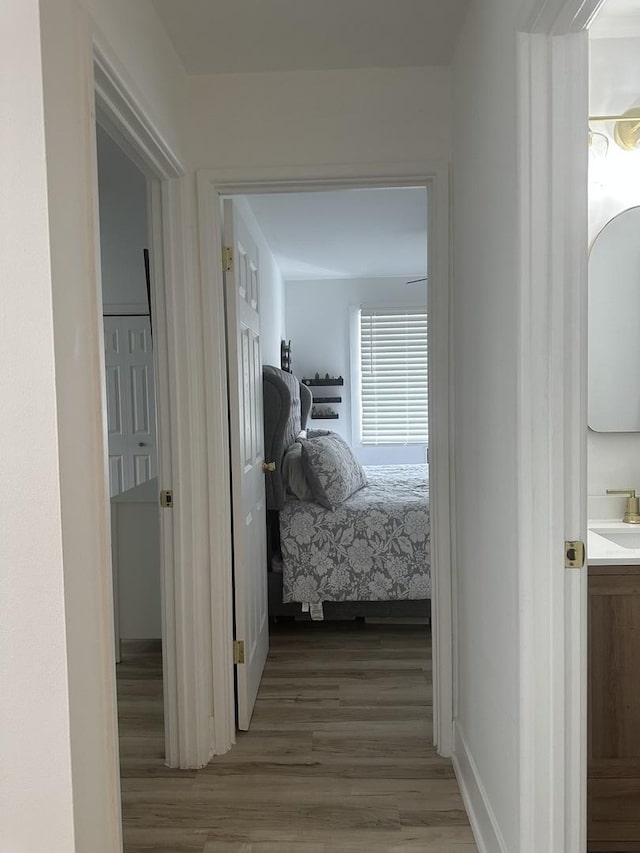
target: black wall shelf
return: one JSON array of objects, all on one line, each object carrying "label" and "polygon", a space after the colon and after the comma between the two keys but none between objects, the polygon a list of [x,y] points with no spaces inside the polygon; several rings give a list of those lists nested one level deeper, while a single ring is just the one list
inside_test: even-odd
[{"label": "black wall shelf", "polygon": [[328,378],[313,379],[302,378],[302,383],[308,386],[318,387],[341,386],[345,385],[343,377],[332,378]]},{"label": "black wall shelf", "polygon": [[338,419],[339,415],[336,413],[332,414],[312,414],[310,418],[314,420],[327,419]]},{"label": "black wall shelf", "polygon": [[342,396],[330,396],[316,397],[314,396],[313,400],[314,404],[319,404],[342,403]]}]

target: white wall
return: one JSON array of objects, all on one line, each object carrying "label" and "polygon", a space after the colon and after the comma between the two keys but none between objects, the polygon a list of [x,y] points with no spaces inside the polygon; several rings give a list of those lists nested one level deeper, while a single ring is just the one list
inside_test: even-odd
[{"label": "white wall", "polygon": [[287,333],[292,342],[292,365],[294,373],[300,378],[314,376],[316,372],[344,377],[345,383],[343,387],[312,389],[314,396],[342,396],[342,404],[331,404],[339,416],[339,420],[309,420],[308,428],[327,428],[339,433],[351,444],[363,464],[425,463],[425,445],[415,446],[366,447],[352,440],[352,402],[350,317],[352,309],[361,305],[393,305],[426,306],[426,283],[407,287],[405,278],[381,278],[376,279],[358,279],[287,281],[285,287]]},{"label": "white wall", "polygon": [[254,238],[258,247],[260,268],[259,284],[261,356],[263,364],[270,364],[279,367],[281,362],[280,355],[281,340],[285,338],[284,283],[278,266],[250,206],[250,197],[235,197],[237,209]]},{"label": "white wall", "polygon": [[455,414],[455,496],[457,584],[457,651],[458,683],[455,754],[468,789],[475,795],[488,852],[516,853],[520,848],[519,674],[518,569],[516,447],[518,320],[518,250],[516,32],[519,3],[508,0],[489,0],[471,5],[454,58],[453,75],[454,108],[453,219]]},{"label": "white wall", "polygon": [[[87,0],[86,6],[75,0],[8,0],[3,5],[1,68],[3,115],[3,142],[0,234],[8,240],[2,251],[4,288],[2,317],[3,375],[3,494],[9,498],[2,510],[3,621],[3,697],[11,698],[4,738],[2,775],[12,783],[3,787],[2,841],[10,850],[31,853],[42,850],[44,826],[49,853],[76,851],[116,853],[121,845],[114,670],[108,663],[113,654],[107,492],[100,367],[101,313],[96,282],[93,134],[90,33],[98,30],[156,124],[181,156],[186,80],[149,0]],[[46,761],[46,773],[33,772]]]},{"label": "white wall", "polygon": [[191,122],[191,157],[197,167],[221,168],[225,167],[312,164],[417,161],[432,159],[450,160],[450,70],[446,68],[427,68],[338,70],[198,76],[189,79]]},{"label": "white wall", "polygon": [[[591,39],[590,44],[590,113],[595,114],[619,114],[633,106],[640,106],[640,38],[616,38],[612,39]],[[591,517],[618,517],[623,510],[623,499],[603,496],[607,488],[630,487],[640,490],[640,433],[597,433],[590,430],[588,436],[588,486]],[[591,243],[610,219],[627,208],[640,204],[640,151],[630,152],[621,150],[611,138],[606,158],[590,161],[589,208],[589,235]],[[611,131],[613,125],[606,123],[592,124],[592,129],[601,132]]]},{"label": "white wall", "polygon": [[66,853],[75,849],[71,756],[71,725],[67,673],[67,654],[57,421],[46,168],[38,0],[9,0],[3,4],[3,22],[0,31],[0,83],[3,117],[0,151],[0,277],[3,283],[0,319],[0,382],[3,402],[0,414],[0,476],[3,484],[0,502],[0,622],[2,626],[2,654],[0,658],[2,771],[0,807],[1,844],[5,850],[35,853],[44,845],[53,853]]},{"label": "white wall", "polygon": [[97,132],[101,266],[103,302],[106,314],[111,310],[115,313],[138,313],[148,310],[148,305],[143,250],[149,247],[147,216],[147,179],[105,131],[98,127]]}]

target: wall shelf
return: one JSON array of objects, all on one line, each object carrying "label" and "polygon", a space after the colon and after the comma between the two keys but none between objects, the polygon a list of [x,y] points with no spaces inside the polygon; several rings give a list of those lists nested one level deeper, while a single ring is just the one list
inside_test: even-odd
[{"label": "wall shelf", "polygon": [[313,397],[314,404],[318,404],[341,403],[342,401],[342,396],[327,396],[325,397]]},{"label": "wall shelf", "polygon": [[338,419],[339,417],[338,412],[333,414],[312,414],[311,417],[312,420],[329,419]]},{"label": "wall shelf", "polygon": [[326,378],[310,379],[304,378],[301,380],[304,385],[315,387],[319,387],[340,386],[344,385],[344,381],[343,377],[336,377],[330,378],[324,377]]}]

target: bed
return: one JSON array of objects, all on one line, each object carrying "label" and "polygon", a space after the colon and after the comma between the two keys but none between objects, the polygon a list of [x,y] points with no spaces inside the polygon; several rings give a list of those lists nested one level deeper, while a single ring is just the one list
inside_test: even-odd
[{"label": "bed", "polygon": [[[362,468],[337,434],[327,430],[305,430],[312,401],[311,391],[291,374],[272,366],[263,367],[265,434],[265,458],[273,469],[266,474],[269,556],[269,607],[271,619],[309,612],[315,618],[343,618],[367,616],[430,616],[430,532],[427,469],[425,465],[393,465]],[[337,454],[338,484],[325,476],[331,454]],[[304,458],[304,485],[299,485],[292,471],[300,478],[300,458]]]}]

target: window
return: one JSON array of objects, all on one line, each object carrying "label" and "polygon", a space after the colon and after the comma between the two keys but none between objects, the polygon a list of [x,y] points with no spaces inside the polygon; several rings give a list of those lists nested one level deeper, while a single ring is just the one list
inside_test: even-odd
[{"label": "window", "polygon": [[428,444],[428,376],[427,315],[424,309],[383,309],[362,307],[359,316],[360,370],[360,430],[362,443],[370,445],[399,444]]}]

